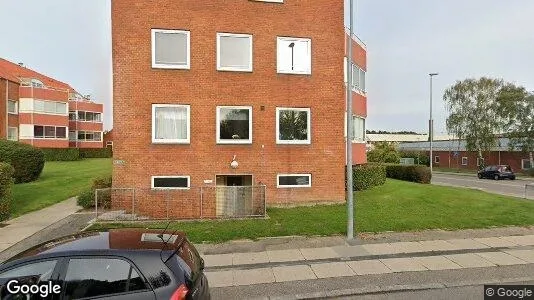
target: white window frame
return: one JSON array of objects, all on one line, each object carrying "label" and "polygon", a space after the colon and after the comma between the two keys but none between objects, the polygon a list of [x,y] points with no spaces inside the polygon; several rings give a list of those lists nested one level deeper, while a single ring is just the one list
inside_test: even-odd
[{"label": "white window frame", "polygon": [[[253,128],[252,115],[253,113],[252,106],[217,106],[216,109],[216,140],[217,144],[252,144],[253,136]],[[237,140],[224,140],[220,139],[220,110],[221,108],[230,109],[248,109],[249,111],[249,139],[247,140],[243,139]]]},{"label": "white window frame", "polygon": [[[309,174],[277,174],[277,188],[310,188],[312,185],[312,174],[308,173]],[[303,176],[308,176],[309,178],[309,184],[307,185],[280,185],[280,177],[301,177]]]},{"label": "white window frame", "polygon": [[482,165],[481,164],[480,162],[484,163],[486,161],[484,160],[486,159],[482,158],[477,157],[477,167]]},{"label": "white window frame", "polygon": [[[6,135],[7,140],[14,141],[18,141],[19,137],[18,127],[13,127],[9,126],[7,132],[7,137]],[[15,138],[11,138],[10,140],[9,135],[9,130],[11,130],[14,129],[15,131]]]},{"label": "white window frame", "polygon": [[[279,144],[311,144],[311,109],[309,108],[304,108],[284,107],[277,107],[276,110],[276,143]],[[307,139],[305,140],[280,140],[280,111],[284,111],[282,110],[291,110],[301,112],[306,112],[307,114]]]},{"label": "white window frame", "polygon": [[[53,115],[69,116],[69,108],[68,103],[59,101],[54,101],[39,99],[34,99],[32,104],[33,106],[32,112],[40,114]],[[54,103],[54,112],[47,112],[46,109],[46,103]],[[64,112],[59,113],[57,112],[57,108],[58,104],[64,104],[66,108]],[[36,110],[35,107],[35,102],[37,102],[38,101],[43,103],[43,110]]]},{"label": "white window frame", "polygon": [[[191,134],[191,130],[190,126],[191,122],[191,116],[190,105],[180,104],[152,104],[152,144],[190,144]],[[155,116],[155,112],[157,107],[177,107],[186,108],[187,112],[187,137],[184,139],[155,139],[156,134],[156,130],[155,123],[156,119]]]},{"label": "white window frame", "polygon": [[[311,75],[312,73],[312,41],[310,38],[290,37],[286,37],[278,36],[277,39],[277,73],[282,74],[286,74],[307,75]],[[280,42],[282,41],[306,41],[308,42],[309,64],[309,65],[308,69],[302,71],[294,70],[286,70],[282,68],[281,67],[279,63],[280,47]]]},{"label": "white window frame", "polygon": [[[151,52],[152,62],[152,68],[159,69],[190,69],[190,64],[191,66],[190,59],[191,54],[190,39],[190,31],[183,30],[163,29],[151,29],[151,46],[152,54]],[[160,63],[156,63],[156,46],[155,39],[156,33],[175,33],[186,34],[187,40],[186,58],[187,62],[186,65],[168,64]]]},{"label": "white window frame", "polygon": [[435,164],[439,164],[440,162],[440,156],[435,156],[434,158],[434,162]]},{"label": "white window frame", "polygon": [[[216,34],[217,46],[217,70],[220,71],[246,72],[253,72],[253,36],[249,34],[229,33],[219,32]],[[243,37],[249,38],[249,47],[250,51],[249,56],[250,64],[247,68],[229,67],[222,67],[220,63],[221,63],[220,54],[221,54],[220,43],[220,37],[232,37],[245,38]]]},{"label": "white window frame", "polygon": [[[158,190],[189,190],[191,186],[191,181],[190,176],[180,175],[178,176],[151,176],[151,189]],[[155,187],[154,184],[154,179],[157,178],[186,178],[187,180],[187,187]]]},{"label": "white window frame", "polygon": [[[18,115],[18,102],[14,100],[8,100],[7,107],[8,110],[8,114],[17,115]],[[15,104],[15,110],[14,112],[10,111],[9,110],[9,104],[10,102]]]},{"label": "white window frame", "polygon": [[[468,157],[462,157],[461,160],[461,165],[463,166],[467,166],[468,164]],[[464,160],[465,158],[465,162],[464,164]]]},{"label": "white window frame", "polygon": [[[352,127],[353,127],[352,131],[352,142],[355,143],[366,143],[366,118],[362,116],[353,114],[353,118]],[[361,141],[356,139],[355,133],[354,130],[354,119],[359,119],[363,120],[363,138]],[[347,125],[346,118],[346,113],[345,115],[345,129]],[[348,133],[345,133],[345,137],[346,139],[346,134]]]},{"label": "white window frame", "polygon": [[[523,166],[525,166],[525,162],[529,163],[530,161],[530,159],[528,158],[524,159],[521,159],[521,169],[524,170],[529,170]],[[530,167],[533,168],[533,166]]]}]

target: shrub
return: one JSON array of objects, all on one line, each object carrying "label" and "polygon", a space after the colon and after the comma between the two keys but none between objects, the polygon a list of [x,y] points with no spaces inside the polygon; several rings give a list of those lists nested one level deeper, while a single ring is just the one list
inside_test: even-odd
[{"label": "shrub", "polygon": [[14,170],[12,166],[6,163],[0,163],[0,222],[8,219],[10,215],[10,206],[12,199],[12,195],[11,190],[12,192],[13,178]]},{"label": "shrub", "polygon": [[44,155],[42,151],[29,145],[13,141],[0,140],[0,162],[8,163],[14,167],[14,176],[15,183],[21,183],[34,181],[38,179],[44,167],[45,160],[44,159]]},{"label": "shrub", "polygon": [[407,181],[427,184],[431,182],[431,175],[429,167],[414,165],[402,165],[390,164],[386,166],[386,176],[389,178]]},{"label": "shrub", "polygon": [[[111,175],[106,177],[100,177],[93,180],[93,183],[91,188],[83,191],[78,197],[78,204],[84,208],[90,208],[95,206],[95,191],[98,189],[102,189],[111,188],[112,184],[112,179]],[[111,195],[110,191],[105,190],[98,193],[99,205],[103,205],[107,207],[111,204]]]},{"label": "shrub", "polygon": [[399,163],[401,157],[394,144],[386,142],[379,142],[374,145],[374,149],[367,153],[367,158],[369,162],[384,163]]},{"label": "shrub", "polygon": [[353,166],[353,190],[356,191],[365,190],[371,188],[375,186],[383,185],[386,180],[386,170],[384,165],[380,164],[367,164],[363,165]]},{"label": "shrub", "polygon": [[111,148],[86,148],[84,149],[79,149],[80,153],[81,158],[110,158],[114,155]]},{"label": "shrub", "polygon": [[42,149],[43,153],[44,153],[45,161],[76,161],[81,159],[79,149],[75,148],[50,148],[48,149]]},{"label": "shrub", "polygon": [[87,189],[83,191],[78,195],[77,200],[78,205],[84,208],[89,208],[94,207],[94,191],[91,189]]}]

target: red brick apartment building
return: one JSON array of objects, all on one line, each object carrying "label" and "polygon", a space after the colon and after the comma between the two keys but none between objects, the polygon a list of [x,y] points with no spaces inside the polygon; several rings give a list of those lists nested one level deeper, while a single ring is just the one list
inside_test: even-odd
[{"label": "red brick apartment building", "polygon": [[82,96],[69,85],[27,68],[20,64],[16,64],[0,58],[0,138],[18,141],[42,148],[66,148],[70,147],[91,148],[103,148],[102,137],[103,125],[102,121],[103,105],[95,103]]},{"label": "red brick apartment building", "polygon": [[[268,204],[281,204],[311,202],[345,202],[345,101],[344,64],[348,36],[344,26],[344,4],[342,0],[225,0],[203,1],[183,0],[141,1],[113,0],[112,5],[112,23],[114,90],[114,154],[113,183],[115,188],[160,189],[191,189],[203,186],[266,186],[265,198]],[[354,164],[366,163],[365,144],[366,95],[365,90],[366,46],[354,36],[354,104],[355,118]],[[195,210],[174,209],[174,217],[197,217]],[[156,215],[157,196],[148,196],[148,214]],[[200,197],[191,197],[189,205],[198,202]]]}]

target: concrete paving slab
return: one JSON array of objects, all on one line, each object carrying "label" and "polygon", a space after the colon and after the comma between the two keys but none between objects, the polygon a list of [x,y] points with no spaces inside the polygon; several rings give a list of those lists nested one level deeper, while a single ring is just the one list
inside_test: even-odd
[{"label": "concrete paving slab", "polygon": [[296,281],[303,280],[317,279],[316,275],[312,270],[310,266],[306,265],[298,265],[294,266],[273,267],[272,269],[275,277],[276,282]]},{"label": "concrete paving slab", "polygon": [[7,249],[13,245],[13,243],[0,243],[0,252],[1,252]]},{"label": "concrete paving slab", "polygon": [[379,260],[383,263],[390,269],[394,272],[398,272],[419,271],[423,271],[427,270],[427,268],[419,262],[413,258],[391,258],[389,259],[381,259]]},{"label": "concrete paving slab", "polygon": [[461,249],[485,249],[489,248],[489,246],[476,241],[473,239],[450,239],[445,241]]},{"label": "concrete paving slab", "polygon": [[475,253],[475,254],[480,256],[485,259],[497,265],[510,265],[523,264],[527,263],[525,261],[518,258],[509,254],[502,252],[483,252],[481,253]]},{"label": "concrete paving slab", "polygon": [[431,241],[422,241],[420,242],[422,246],[428,247],[434,251],[445,251],[458,250],[462,249],[462,248],[456,245],[447,242],[443,240],[433,240]]},{"label": "concrete paving slab", "polygon": [[504,247],[514,247],[519,245],[509,240],[499,237],[489,237],[487,238],[474,238],[474,240],[481,243],[493,248]]},{"label": "concrete paving slab", "polygon": [[233,286],[233,271],[220,271],[218,272],[205,272],[206,277],[208,278],[209,286],[212,287],[224,287]]},{"label": "concrete paving slab", "polygon": [[366,251],[364,247],[361,245],[357,245],[355,246],[340,246],[332,247],[333,250],[337,253],[339,257],[351,257],[366,256],[370,255],[370,253]]},{"label": "concrete paving slab", "polygon": [[509,251],[504,251],[507,253],[524,261],[530,263],[534,263],[534,250],[507,250]]},{"label": "concrete paving slab", "polygon": [[393,248],[398,250],[399,253],[409,253],[424,252],[428,252],[432,251],[432,248],[428,245],[424,245],[419,242],[399,242],[395,243],[390,243],[390,244]]},{"label": "concrete paving slab", "polygon": [[394,272],[390,269],[383,263],[379,260],[364,260],[360,261],[355,261],[347,262],[347,265],[358,275],[381,274],[391,273]]},{"label": "concrete paving slab", "polygon": [[441,270],[458,269],[462,268],[461,266],[457,264],[443,256],[429,256],[427,257],[416,257],[415,259],[428,269],[431,270]]},{"label": "concrete paving slab", "polygon": [[496,266],[496,265],[489,261],[479,256],[472,253],[469,253],[465,254],[461,254],[445,255],[446,258],[454,262],[464,268],[469,268],[488,267],[492,267]]},{"label": "concrete paving slab", "polygon": [[333,262],[331,263],[327,263],[311,264],[310,266],[317,277],[318,278],[340,277],[345,276],[353,276],[357,274],[344,262]]},{"label": "concrete paving slab", "polygon": [[394,254],[398,253],[399,250],[394,248],[394,247],[389,244],[385,243],[380,243],[382,244],[370,244],[362,245],[362,246],[366,251],[372,255],[381,255]]},{"label": "concrete paving slab", "polygon": [[301,253],[299,249],[290,249],[286,250],[276,250],[266,251],[270,263],[277,262],[300,261],[304,261],[305,259],[303,255]]},{"label": "concrete paving slab", "polygon": [[300,249],[301,254],[303,255],[306,260],[314,260],[323,259],[336,258],[340,257],[338,253],[335,252],[332,248],[328,247],[324,247],[320,248],[304,248]]},{"label": "concrete paving slab", "polygon": [[233,258],[233,265],[240,265],[253,264],[268,263],[269,261],[269,257],[268,257],[266,252],[251,252],[249,253],[234,253]]},{"label": "concrete paving slab", "polygon": [[221,254],[217,255],[203,255],[202,258],[204,259],[205,265],[206,267],[227,266],[232,266],[233,262],[233,254]]},{"label": "concrete paving slab", "polygon": [[271,268],[258,268],[260,269],[240,270],[233,270],[234,285],[236,286],[243,285],[247,285],[267,283],[271,283],[275,282],[275,278],[273,272]]},{"label": "concrete paving slab", "polygon": [[504,236],[500,238],[502,238],[522,246],[530,246],[534,245],[534,235],[526,235],[522,236]]}]

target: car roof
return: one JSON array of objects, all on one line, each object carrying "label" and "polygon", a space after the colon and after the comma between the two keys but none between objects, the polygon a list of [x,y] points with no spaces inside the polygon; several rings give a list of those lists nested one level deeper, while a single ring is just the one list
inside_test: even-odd
[{"label": "car roof", "polygon": [[[126,253],[134,251],[138,251],[151,252],[164,250],[174,250],[177,243],[180,243],[185,236],[184,232],[175,232],[159,230],[129,229],[115,229],[108,232],[87,232],[63,237],[40,244],[25,251],[9,259],[7,262],[22,259],[29,259],[37,257],[44,257],[65,256],[78,254],[92,254],[101,253],[105,254],[120,253]],[[167,244],[160,239],[162,239],[169,242]]]}]

